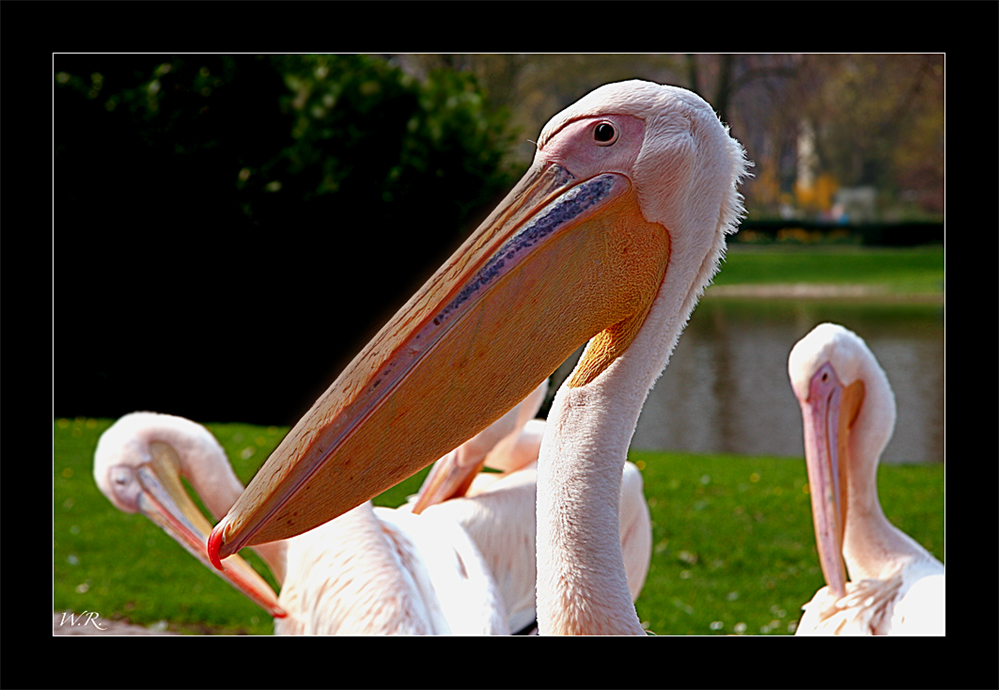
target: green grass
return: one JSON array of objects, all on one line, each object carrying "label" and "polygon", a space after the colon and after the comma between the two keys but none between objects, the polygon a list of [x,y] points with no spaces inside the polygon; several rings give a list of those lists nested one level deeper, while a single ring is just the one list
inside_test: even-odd
[{"label": "green grass", "polygon": [[[803,460],[692,455],[633,451],[630,458],[641,466],[653,521],[653,556],[648,579],[637,604],[640,617],[656,634],[789,634],[802,606],[823,583],[815,552]],[[265,613],[209,571],[144,517],[120,513],[101,495],[92,478],[92,460],[98,437],[113,421],[79,418],[56,420],[54,427],[54,610],[95,611],[104,619],[121,619],[149,626],[162,621],[173,631],[271,634],[272,622]],[[882,466],[878,475],[882,503],[888,518],[942,559],[943,537],[943,466]],[[246,483],[288,429],[234,424],[206,424],[224,446],[240,479]],[[395,506],[420,486],[423,472],[378,497],[377,504]],[[251,553],[247,557],[264,573],[264,565]]]},{"label": "green grass", "polygon": [[[824,583],[817,559],[804,460],[781,458],[720,456],[632,451],[630,458],[642,468],[653,524],[653,557],[647,582],[637,603],[639,616],[649,629],[659,634],[790,634],[800,616],[800,608]],[[943,466],[883,466],[879,467],[879,489],[882,505],[890,520],[943,560]]]},{"label": "green grass", "polygon": [[911,248],[877,248],[835,245],[815,247],[778,246],[758,247],[747,245],[735,245],[730,247],[720,271],[714,281],[714,285],[746,285],[812,283],[818,284],[883,286],[891,294],[939,294],[943,292],[944,270],[943,246],[929,245]]}]

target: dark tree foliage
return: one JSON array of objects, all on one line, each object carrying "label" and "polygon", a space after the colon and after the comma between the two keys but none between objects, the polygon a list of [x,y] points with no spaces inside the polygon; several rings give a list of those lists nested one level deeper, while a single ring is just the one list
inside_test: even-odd
[{"label": "dark tree foliage", "polygon": [[151,409],[205,420],[292,424],[354,354],[467,235],[514,180],[502,161],[512,142],[505,111],[493,111],[472,76],[440,70],[421,83],[380,59],[363,56],[253,56],[59,55],[55,62],[54,128],[55,192],[55,415],[117,416],[135,409]]}]

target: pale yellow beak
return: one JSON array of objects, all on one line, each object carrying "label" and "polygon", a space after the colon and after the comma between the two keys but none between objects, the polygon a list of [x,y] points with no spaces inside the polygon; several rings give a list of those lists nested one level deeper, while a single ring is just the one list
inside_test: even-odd
[{"label": "pale yellow beak", "polygon": [[482,431],[526,397],[580,345],[595,336],[571,385],[586,385],[626,349],[638,331],[663,280],[669,256],[668,229],[643,219],[632,183],[623,173],[602,173],[580,180],[556,163],[538,161],[485,222],[357,356],[276,449],[208,540],[213,563],[245,546],[292,537],[332,519],[405,479]]},{"label": "pale yellow beak", "polygon": [[858,380],[849,386],[842,384],[832,366],[827,363],[818,369],[810,381],[808,399],[801,402],[804,428],[806,463],[818,554],[821,568],[830,591],[840,598],[846,595],[845,585],[847,577],[843,553],[843,544],[846,522],[849,465],[850,461],[849,441],[850,428],[857,416],[864,396],[863,382]]},{"label": "pale yellow beak", "polygon": [[[206,545],[212,526],[190,498],[180,479],[180,461],[172,447],[164,443],[155,442],[150,445],[151,460],[138,466],[136,472],[142,490],[137,501],[139,510],[205,565],[210,566],[206,553]],[[241,557],[234,555],[225,561],[223,570],[217,571],[220,576],[274,617],[283,617],[287,614],[278,603],[277,595],[267,582]]]}]

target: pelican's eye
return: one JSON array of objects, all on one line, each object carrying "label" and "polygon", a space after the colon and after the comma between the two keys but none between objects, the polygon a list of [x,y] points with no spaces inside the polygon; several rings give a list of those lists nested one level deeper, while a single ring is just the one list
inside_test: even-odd
[{"label": "pelican's eye", "polygon": [[112,469],[110,474],[113,482],[117,485],[121,486],[125,486],[132,481],[133,472],[130,468],[119,466],[112,467]]},{"label": "pelican's eye", "polygon": [[604,121],[597,124],[594,129],[594,138],[597,144],[603,146],[608,146],[614,144],[618,138],[618,132],[614,125],[606,121]]}]

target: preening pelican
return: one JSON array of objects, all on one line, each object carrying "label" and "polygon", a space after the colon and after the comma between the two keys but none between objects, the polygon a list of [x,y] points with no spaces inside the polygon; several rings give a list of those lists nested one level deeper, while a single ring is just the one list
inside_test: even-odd
[{"label": "preening pelican", "polygon": [[619,500],[627,450],[647,393],[663,369],[696,302],[718,267],[727,233],[733,232],[743,207],[736,187],[748,165],[742,148],[703,99],[684,89],[634,80],[602,86],[556,116],[542,129],[533,165],[497,209],[370,342],[280,444],[208,540],[213,563],[245,546],[286,538],[327,521],[424,467],[493,423],[544,380],[578,347],[588,341],[584,354],[553,402],[540,448],[537,484],[537,602],[540,633],[644,634],[629,591],[620,538]]},{"label": "preening pelican", "polygon": [[[446,517],[418,516],[365,503],[311,532],[283,541],[255,547],[282,585],[280,598],[243,558],[227,558],[224,571],[217,571],[208,564],[204,546],[211,527],[187,494],[179,478],[184,475],[214,515],[223,515],[243,490],[220,444],[205,427],[183,418],[155,413],[133,413],[120,419],[102,435],[95,453],[94,476],[99,487],[114,505],[125,512],[142,512],[204,563],[274,616],[276,634],[506,634],[510,631],[501,596],[478,550],[461,527]],[[520,548],[520,560],[533,561],[533,549]]]},{"label": "preening pelican", "polygon": [[[97,486],[115,507],[126,513],[139,512],[156,524],[206,566],[210,566],[203,547],[212,526],[190,499],[181,481],[184,475],[200,495],[213,516],[224,515],[243,488],[231,467],[220,444],[206,428],[183,418],[153,413],[132,413],[121,418],[101,435],[95,451],[93,473]],[[217,571],[223,578],[277,619],[287,615],[270,585],[244,560],[227,560],[225,572]],[[254,547],[279,582],[284,576],[284,542]]]},{"label": "preening pelican", "polygon": [[797,635],[870,635],[893,634],[940,635],[944,633],[944,566],[923,547],[888,521],[879,504],[876,473],[880,457],[892,434],[896,417],[896,402],[887,377],[862,338],[837,324],[820,324],[793,347],[788,366],[792,387],[802,409],[806,459],[819,561],[827,583],[804,608],[805,612],[796,630]]}]

